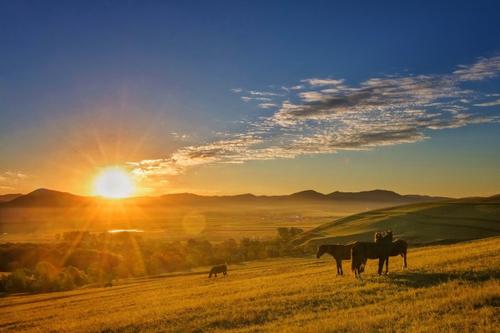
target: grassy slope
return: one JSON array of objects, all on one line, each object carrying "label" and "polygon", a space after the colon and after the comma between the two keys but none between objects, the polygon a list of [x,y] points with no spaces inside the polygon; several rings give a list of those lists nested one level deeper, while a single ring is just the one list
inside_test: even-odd
[{"label": "grassy slope", "polygon": [[0,297],[0,331],[13,332],[27,331],[38,332],[56,331],[60,332],[137,331],[211,331],[244,332],[267,331],[294,332],[369,331],[378,330],[390,332],[403,330],[423,332],[436,331],[496,331],[500,324],[500,237],[471,242],[413,249],[409,252],[409,271],[401,271],[401,258],[392,259],[392,272],[387,276],[379,277],[374,274],[376,262],[370,261],[364,281],[360,282],[351,275],[336,278],[331,258],[284,259],[255,262],[245,266],[232,266],[227,278],[208,279],[205,274],[153,278],[129,282],[110,288],[90,288],[75,291],[47,294]]},{"label": "grassy slope", "polygon": [[311,230],[301,236],[297,243],[310,242],[314,243],[333,242],[344,243],[356,240],[372,240],[374,231],[392,229],[397,237],[403,238],[413,244],[417,243],[421,244],[438,242],[447,240],[451,241],[475,239],[500,235],[500,197],[453,200],[440,202],[415,204],[379,209],[350,216],[326,223]]}]

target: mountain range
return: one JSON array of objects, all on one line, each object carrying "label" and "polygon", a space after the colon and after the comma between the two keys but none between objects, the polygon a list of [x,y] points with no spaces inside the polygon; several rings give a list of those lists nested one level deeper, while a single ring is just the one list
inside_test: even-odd
[{"label": "mountain range", "polygon": [[[320,193],[313,190],[307,190],[285,195],[277,195],[273,196],[246,194],[217,196],[206,196],[189,193],[166,194],[154,197],[136,197],[112,200],[112,202],[120,201],[126,204],[145,205],[171,205],[222,204],[230,203],[237,204],[292,202],[320,202],[324,203],[331,202],[375,202],[397,204],[425,202],[429,202],[449,199],[450,198],[422,195],[402,195],[392,191],[378,189],[369,191],[353,192],[343,192],[337,191],[327,194]],[[90,206],[94,204],[111,201],[99,197],[81,196],[70,193],[41,188],[27,194],[8,194],[0,196],[0,208],[5,207],[49,207],[72,206]]]}]

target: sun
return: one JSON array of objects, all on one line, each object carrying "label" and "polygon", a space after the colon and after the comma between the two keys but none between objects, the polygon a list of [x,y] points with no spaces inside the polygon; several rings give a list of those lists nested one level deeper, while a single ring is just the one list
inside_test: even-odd
[{"label": "sun", "polygon": [[129,173],[122,169],[117,167],[111,167],[103,170],[96,176],[93,186],[95,194],[103,197],[110,198],[124,198],[128,197],[134,193],[135,189],[134,181],[133,180]]}]

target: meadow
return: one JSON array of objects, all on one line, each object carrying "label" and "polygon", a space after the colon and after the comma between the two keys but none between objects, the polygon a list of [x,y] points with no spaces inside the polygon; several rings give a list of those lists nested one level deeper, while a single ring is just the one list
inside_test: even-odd
[{"label": "meadow", "polygon": [[[393,332],[404,330],[409,332],[476,331],[500,331],[500,236],[486,239],[454,244],[411,248],[408,255],[409,269],[401,270],[401,258],[391,258],[390,264],[391,270],[388,276],[376,276],[376,261],[370,261],[362,281],[355,279],[351,273],[337,278],[332,257],[285,258],[264,260],[229,266],[229,276],[207,279],[207,269],[143,278],[120,280],[111,288],[89,286],[73,291],[44,294],[13,295],[0,298],[0,331],[7,332],[212,332],[368,332],[372,331]],[[349,263],[344,261],[344,271],[349,272]]]},{"label": "meadow", "polygon": [[74,230],[85,230],[93,232],[105,232],[112,229],[139,229],[143,231],[143,237],[171,241],[193,238],[203,238],[212,241],[221,241],[231,238],[253,237],[271,238],[275,235],[277,227],[294,227],[309,229],[342,217],[362,211],[388,205],[387,203],[304,203],[298,202],[293,205],[285,204],[253,205],[198,205],[151,207],[112,205],[100,207],[11,207],[0,208],[0,242],[51,242],[55,240],[55,235]]}]

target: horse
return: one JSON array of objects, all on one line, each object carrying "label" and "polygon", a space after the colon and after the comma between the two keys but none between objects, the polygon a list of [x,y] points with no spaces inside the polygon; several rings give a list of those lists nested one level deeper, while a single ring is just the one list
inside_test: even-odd
[{"label": "horse", "polygon": [[[403,264],[402,268],[404,269],[407,268],[407,253],[408,243],[404,240],[400,239],[396,239],[398,240],[392,242],[392,247],[389,256],[396,256],[400,255],[403,259]],[[385,262],[386,266],[386,274],[388,273],[389,257],[387,257]]]},{"label": "horse", "polygon": [[351,260],[351,250],[354,243],[351,243],[346,245],[339,245],[335,244],[329,245],[320,245],[317,252],[316,257],[319,258],[325,253],[329,254],[335,259],[337,268],[337,275],[343,275],[342,260]]},{"label": "horse", "polygon": [[375,242],[355,242],[351,251],[351,256],[352,260],[351,267],[356,277],[360,277],[360,275],[364,270],[364,268],[368,259],[379,259],[378,274],[382,275],[383,266],[390,254],[392,249],[392,243],[393,235],[391,230],[384,233],[379,232],[375,233]]},{"label": "horse", "polygon": [[227,274],[227,266],[226,264],[222,264],[224,265],[213,266],[210,271],[208,277],[211,278],[213,274],[216,278],[218,273],[223,273],[225,277]]}]

